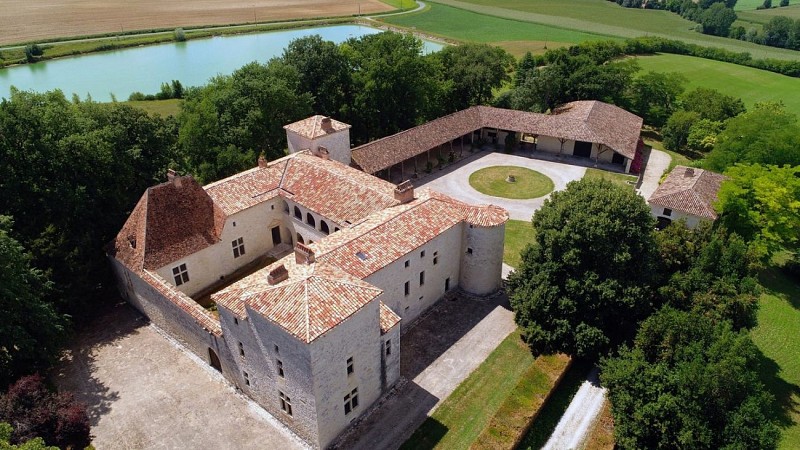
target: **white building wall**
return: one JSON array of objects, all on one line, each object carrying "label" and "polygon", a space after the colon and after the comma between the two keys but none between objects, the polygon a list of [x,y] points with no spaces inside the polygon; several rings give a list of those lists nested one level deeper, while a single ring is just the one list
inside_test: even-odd
[{"label": "white building wall", "polygon": [[[315,242],[330,234],[334,233],[337,228],[342,229],[341,225],[326,217],[322,216],[317,213],[307,209],[303,206],[289,200],[287,200],[289,211],[289,221],[293,229],[295,237],[299,232],[306,244],[311,240]],[[325,234],[322,230],[322,224],[323,220],[328,225],[329,233]],[[314,218],[314,226],[307,223],[308,213]],[[295,217],[295,206],[300,212],[301,218]]]},{"label": "white building wall", "polygon": [[611,163],[612,159],[615,152],[611,149],[605,146],[603,150],[598,157],[599,145],[595,143],[592,144],[591,158],[596,159],[600,162],[604,162]]},{"label": "white building wall", "polygon": [[[174,283],[172,269],[182,264],[186,264],[190,281],[181,285],[177,288],[190,296],[194,295],[244,266],[274,247],[271,232],[271,227],[280,226],[282,242],[290,242],[291,232],[284,210],[283,200],[277,198],[271,201],[259,204],[228,217],[224,226],[220,242],[158,269],[157,273],[171,283]],[[235,259],[233,251],[232,241],[243,237],[245,254]]]},{"label": "white building wall", "polygon": [[[382,360],[382,389],[385,391],[392,387],[400,378],[400,357],[401,343],[400,332],[401,324],[400,322],[381,336]],[[388,340],[391,345],[391,353],[386,355],[386,343]]]},{"label": "white building wall", "polygon": [[[319,445],[325,449],[349,424],[353,420],[365,412],[382,394],[381,371],[381,343],[379,315],[379,296],[344,321],[315,340],[309,345],[312,364],[313,378],[319,429]],[[347,415],[344,409],[344,397],[350,393],[357,388],[358,406]],[[352,374],[347,374],[347,360],[352,356],[354,370]]]},{"label": "white building wall", "polygon": [[[561,142],[557,138],[546,136],[539,136],[536,141],[537,143],[536,149],[557,154],[561,148]],[[564,144],[561,154],[566,155],[572,155],[574,147],[575,141],[571,140],[567,140]]]},{"label": "white building wall", "polygon": [[652,215],[657,218],[661,218],[661,217],[669,219],[674,222],[684,218],[686,222],[687,227],[694,229],[703,221],[708,220],[697,216],[685,213],[680,211],[672,210],[670,215],[665,215],[664,213],[665,207],[654,205],[650,205]]},{"label": "white building wall", "polygon": [[470,225],[464,226],[464,237],[461,249],[461,271],[460,286],[466,291],[478,295],[486,295],[496,291],[500,288],[502,267],[505,224],[500,226],[487,228]]},{"label": "white building wall", "polygon": [[[435,303],[445,292],[445,280],[449,278],[449,288],[453,289],[459,285],[461,239],[463,223],[459,223],[435,238],[364,279],[384,291],[383,302],[400,316],[405,324],[409,324],[423,312]],[[425,283],[420,287],[419,273],[425,271]],[[405,295],[404,282],[409,282],[409,295]],[[424,250],[426,256],[420,256]],[[408,268],[404,265],[408,260]],[[433,263],[435,257],[438,263]]]},{"label": "white building wall", "polygon": [[338,161],[349,166],[351,162],[351,155],[349,129],[340,131],[322,136],[316,139],[312,140],[288,130],[287,131],[287,140],[289,149],[289,153],[293,153],[308,149],[311,150],[314,155],[319,156],[319,147],[325,147],[329,152],[330,159]]}]

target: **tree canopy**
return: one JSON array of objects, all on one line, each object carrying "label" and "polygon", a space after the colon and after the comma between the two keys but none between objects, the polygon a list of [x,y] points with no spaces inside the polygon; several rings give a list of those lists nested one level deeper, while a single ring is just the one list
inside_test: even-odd
[{"label": "tree canopy", "polygon": [[513,69],[515,61],[511,55],[501,48],[484,44],[468,43],[456,46],[448,46],[431,56],[440,60],[445,76],[452,84],[446,103],[449,112],[453,112],[467,108],[472,105],[487,104],[493,99],[493,90],[501,87],[503,83],[511,79],[509,73]]},{"label": "tree canopy", "polygon": [[603,360],[601,364],[601,381],[608,389],[614,421],[616,444],[623,449],[661,448],[724,449],[750,448],[765,449],[775,448],[780,435],[770,412],[772,397],[767,393],[758,376],[759,351],[746,332],[734,332],[728,322],[715,322],[701,315],[665,308],[644,321],[631,348],[623,347],[618,356]]},{"label": "tree canopy", "polygon": [[714,89],[700,87],[687,92],[680,97],[679,101],[681,109],[698,113],[702,119],[707,119],[712,121],[721,122],[745,112],[746,109],[742,100],[722,93]]},{"label": "tree canopy", "polygon": [[644,200],[633,191],[604,180],[581,179],[570,183],[564,191],[555,192],[533,216],[533,225],[537,232],[534,240],[523,253],[521,267],[509,277],[509,293],[516,321],[523,331],[524,338],[535,354],[558,352],[593,359],[613,348],[632,336],[639,322],[652,312],[652,286],[656,262],[655,246],[651,232],[655,223]]}]

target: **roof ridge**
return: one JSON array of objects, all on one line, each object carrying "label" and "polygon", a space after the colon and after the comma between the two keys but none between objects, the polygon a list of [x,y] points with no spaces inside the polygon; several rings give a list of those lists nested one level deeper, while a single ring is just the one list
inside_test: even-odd
[{"label": "roof ridge", "polygon": [[[308,283],[304,283],[303,289],[304,289],[305,314],[305,332],[306,336],[305,338],[306,342],[311,342],[311,327],[310,314],[309,295],[308,291],[309,287]],[[311,275],[304,277],[306,281],[312,276],[316,268],[312,267]]]},{"label": "roof ridge", "polygon": [[[361,183],[356,183],[371,192],[387,198],[394,198],[387,194],[376,189],[369,185]],[[327,172],[341,180],[345,180],[349,181],[352,180],[345,175],[341,173],[337,170],[322,169],[327,171]],[[393,184],[394,183],[386,182],[389,184]],[[314,157],[313,155],[309,155],[310,157]]]}]

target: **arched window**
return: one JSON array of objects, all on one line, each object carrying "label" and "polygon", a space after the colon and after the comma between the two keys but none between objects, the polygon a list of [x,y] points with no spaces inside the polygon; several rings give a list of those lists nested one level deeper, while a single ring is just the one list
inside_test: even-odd
[{"label": "arched window", "polygon": [[302,236],[298,233],[297,234],[297,242],[300,244],[304,244],[304,240]]},{"label": "arched window", "polygon": [[295,206],[294,209],[294,214],[295,218],[302,220],[302,214],[299,208],[300,207]]},{"label": "arched window", "polygon": [[312,213],[307,213],[306,216],[306,223],[312,227],[316,228],[315,227],[316,225],[314,217],[310,214]]},{"label": "arched window", "polygon": [[328,224],[323,220],[321,220],[320,229],[325,235],[330,234],[330,230]]}]

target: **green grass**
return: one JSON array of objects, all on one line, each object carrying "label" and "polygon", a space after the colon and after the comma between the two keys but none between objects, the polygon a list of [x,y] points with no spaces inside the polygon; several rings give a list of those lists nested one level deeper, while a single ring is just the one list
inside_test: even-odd
[{"label": "green grass", "polygon": [[397,9],[407,10],[408,9],[415,9],[418,5],[415,0],[380,0],[381,2],[393,7]]},{"label": "green grass", "polygon": [[762,366],[762,375],[768,388],[776,398],[776,410],[781,417],[783,437],[779,448],[788,450],[800,448],[800,286],[774,268],[764,272],[761,280],[767,291],[761,296],[758,317],[758,326],[751,331],[751,336],[765,357]]},{"label": "green grass", "polygon": [[[471,174],[469,180],[470,185],[483,194],[512,199],[529,199],[542,197],[553,191],[554,183],[550,178],[534,170],[515,166],[494,166],[481,169]],[[506,181],[509,176],[514,176],[516,181],[512,182]]]},{"label": "green grass", "polygon": [[741,98],[749,109],[757,102],[770,101],[782,101],[786,106],[787,110],[800,115],[800,79],[739,65],[694,57],[670,54],[659,54],[652,56],[641,56],[636,58],[643,71],[668,72],[678,72],[683,74],[688,80],[686,87],[688,91],[696,87],[703,87],[716,89],[728,95]]},{"label": "green grass", "polygon": [[532,364],[534,360],[527,346],[521,341],[519,332],[515,331],[506,338],[473,373],[469,375],[400,448],[409,450],[439,448],[444,449],[467,449],[486,426]]},{"label": "green grass", "polygon": [[[756,10],[756,8],[765,2],[762,0],[738,0],[734,8],[737,12],[737,14],[744,11]],[[761,10],[764,11],[781,11],[789,9],[798,4],[800,4],[800,0],[790,0],[790,7],[777,8],[773,8],[769,10]],[[773,6],[777,6],[781,1],[772,1]]]},{"label": "green grass", "polygon": [[558,42],[563,43],[578,43],[591,40],[606,39],[610,37],[578,31],[504,18],[499,18],[437,4],[429,4],[429,9],[422,12],[399,16],[388,17],[380,20],[392,24],[416,29],[431,34],[453,39],[474,42],[497,43],[515,54],[542,49],[548,43]]},{"label": "green grass", "polygon": [[506,223],[505,230],[504,254],[503,261],[512,267],[517,268],[521,265],[521,251],[534,240],[535,232],[530,221],[510,220]]},{"label": "green grass", "polygon": [[612,183],[634,189],[637,181],[639,177],[619,173],[609,172],[609,171],[592,168],[588,168],[583,178],[592,179],[603,179],[611,181]]},{"label": "green grass", "polygon": [[177,116],[180,111],[180,99],[171,99],[167,100],[141,101],[127,101],[122,103],[145,110],[149,113],[159,115],[164,117],[169,116]]},{"label": "green grass", "polygon": [[[457,39],[484,42],[529,40],[542,41],[541,31],[552,33],[552,37],[544,37],[544,40],[556,42],[574,42],[582,39],[575,33],[626,38],[648,35],[680,40],[689,43],[726,49],[737,52],[749,52],[756,58],[771,58],[791,60],[800,60],[800,52],[757,45],[747,42],[707,35],[694,31],[696,24],[670,12],[636,8],[624,8],[613,2],[601,0],[572,0],[567,7],[562,0],[437,0],[428,11],[402,17],[386,18],[387,22],[398,24]],[[462,10],[443,9],[444,5]],[[470,11],[477,14],[470,16],[463,11]],[[502,22],[489,19],[507,19]]]}]

